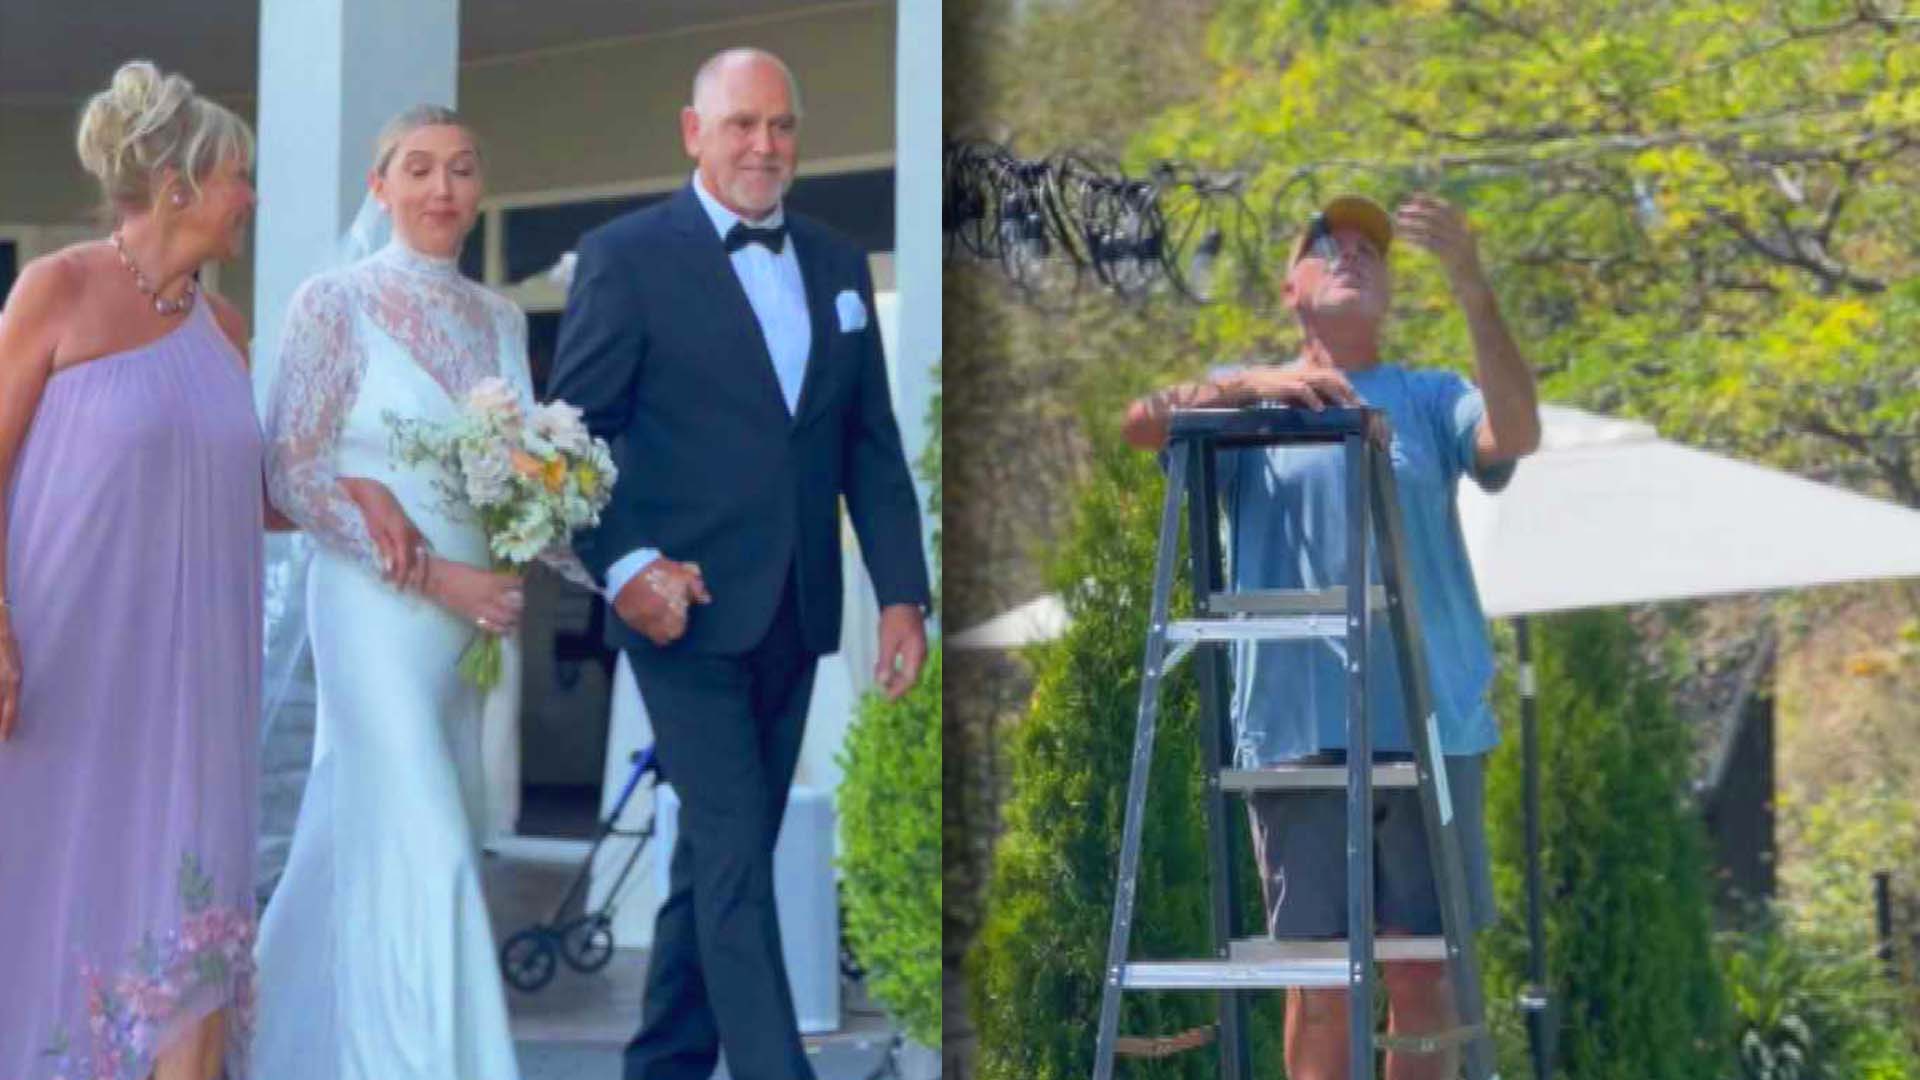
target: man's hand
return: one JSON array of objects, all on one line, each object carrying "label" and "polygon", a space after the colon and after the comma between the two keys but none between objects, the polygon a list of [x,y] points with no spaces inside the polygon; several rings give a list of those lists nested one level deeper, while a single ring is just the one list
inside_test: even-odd
[{"label": "man's hand", "polygon": [[1462,286],[1483,284],[1485,279],[1474,235],[1464,216],[1450,204],[1429,194],[1417,194],[1401,207],[1395,217],[1395,231],[1417,247],[1429,252],[1439,261],[1451,285],[1457,290]]},{"label": "man's hand", "polygon": [[659,646],[666,646],[685,634],[690,604],[712,602],[697,564],[679,562],[662,557],[650,563],[624,586],[614,599],[615,612],[627,625]]},{"label": "man's hand", "polygon": [[895,604],[883,608],[880,614],[878,632],[878,660],[874,674],[875,680],[889,700],[896,700],[906,693],[916,682],[927,655],[927,647],[923,613],[917,604]]},{"label": "man's hand", "polygon": [[1195,408],[1238,408],[1266,401],[1319,411],[1327,407],[1355,407],[1362,403],[1345,376],[1334,368],[1259,366],[1223,375],[1206,382],[1175,385],[1132,402],[1121,426],[1124,439],[1135,448],[1157,451],[1166,444],[1173,410]]},{"label": "man's hand", "polygon": [[1474,234],[1461,213],[1443,200],[1422,193],[1402,206],[1396,218],[1396,230],[1411,242],[1431,253],[1442,265],[1455,298],[1466,319],[1475,354],[1476,380],[1485,398],[1485,416],[1476,435],[1476,463],[1481,469],[1520,458],[1538,448],[1542,433],[1534,375],[1512,337],[1480,261]]},{"label": "man's hand", "polygon": [[1216,379],[1213,384],[1219,388],[1223,403],[1235,406],[1246,406],[1265,401],[1318,411],[1328,407],[1353,407],[1362,403],[1347,378],[1338,370],[1328,367],[1311,367],[1302,365],[1292,367],[1262,366],[1245,369]]}]

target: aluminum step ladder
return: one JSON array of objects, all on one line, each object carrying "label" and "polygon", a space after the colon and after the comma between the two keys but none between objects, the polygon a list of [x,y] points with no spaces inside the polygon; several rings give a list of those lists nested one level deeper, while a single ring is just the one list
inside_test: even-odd
[{"label": "aluminum step ladder", "polygon": [[[1351,994],[1349,1044],[1352,1075],[1371,1077],[1376,1048],[1421,1054],[1460,1045],[1468,1080],[1498,1080],[1474,950],[1458,829],[1446,783],[1411,575],[1387,444],[1386,416],[1376,409],[1259,408],[1176,410],[1171,419],[1164,504],[1096,1047],[1094,1080],[1111,1080],[1122,1039],[1118,1030],[1123,994],[1143,990],[1209,990],[1219,994],[1218,1040],[1223,1080],[1250,1078],[1245,992],[1279,988],[1345,988]],[[1359,587],[1303,591],[1226,592],[1219,543],[1216,454],[1223,450],[1317,444],[1343,449],[1348,509],[1347,564]],[[1213,956],[1186,960],[1130,960],[1129,946],[1161,682],[1190,653],[1196,659],[1204,749]],[[1265,791],[1342,788],[1346,791],[1348,911],[1349,939],[1288,941],[1238,936],[1226,797]],[[1348,679],[1346,764],[1251,770],[1230,769],[1231,721],[1227,707],[1227,644],[1302,641],[1345,640]],[[1442,913],[1442,937],[1374,937],[1373,791],[1377,786],[1418,788]],[[1373,1024],[1377,960],[1444,960],[1448,965],[1458,1027],[1413,1038],[1376,1035]],[[1409,718],[1412,762],[1374,762],[1365,688],[1370,630],[1377,613],[1389,619]],[[1169,618],[1183,508],[1188,516],[1194,617],[1175,621]],[[1374,541],[1382,583],[1373,584],[1369,542]]]}]

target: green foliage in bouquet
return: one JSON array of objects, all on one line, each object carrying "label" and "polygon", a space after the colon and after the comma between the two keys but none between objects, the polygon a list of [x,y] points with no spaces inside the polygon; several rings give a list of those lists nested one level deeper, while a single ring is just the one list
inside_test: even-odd
[{"label": "green foliage in bouquet", "polygon": [[849,944],[866,969],[869,988],[876,999],[885,1004],[912,1038],[926,1046],[939,1046],[942,1032],[941,981],[941,832],[940,809],[942,651],[936,642],[916,685],[896,702],[871,693],[861,703],[859,718],[849,732],[839,762],[845,773],[838,795],[844,845],[842,864]]}]

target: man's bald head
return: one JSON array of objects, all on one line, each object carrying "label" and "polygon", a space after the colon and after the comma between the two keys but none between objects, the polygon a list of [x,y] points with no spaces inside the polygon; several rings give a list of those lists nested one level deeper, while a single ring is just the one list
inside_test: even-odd
[{"label": "man's bald head", "polygon": [[714,110],[723,108],[719,100],[721,88],[729,74],[742,69],[771,68],[785,81],[793,113],[797,116],[802,113],[799,89],[791,70],[779,56],[762,49],[751,47],[735,47],[714,54],[701,64],[693,79],[690,102],[693,109],[704,116],[714,116]]}]

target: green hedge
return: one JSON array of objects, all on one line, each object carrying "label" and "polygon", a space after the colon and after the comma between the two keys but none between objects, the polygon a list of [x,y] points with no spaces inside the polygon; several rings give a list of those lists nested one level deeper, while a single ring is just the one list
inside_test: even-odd
[{"label": "green hedge", "polygon": [[[1637,635],[1624,612],[1604,611],[1536,619],[1540,707],[1543,872],[1549,976],[1561,1011],[1559,1060],[1565,1076],[1579,1080],[1705,1080],[1727,1076],[1730,1062],[1722,987],[1714,956],[1704,831],[1686,795],[1692,745],[1684,722],[1673,713],[1661,675],[1642,662]],[[1489,770],[1489,821],[1500,921],[1484,940],[1488,999],[1500,1018],[1501,1063],[1507,1075],[1526,1075],[1523,1032],[1512,1005],[1526,975],[1521,744],[1517,723],[1509,725]],[[1500,715],[1519,715],[1509,685]]]},{"label": "green hedge", "polygon": [[942,650],[937,640],[916,686],[896,702],[869,694],[838,758],[845,775],[838,793],[844,848],[842,865],[849,943],[865,968],[870,992],[893,1013],[910,1036],[927,1047],[941,1044],[940,798]]},{"label": "green hedge", "polygon": [[[1133,735],[1162,485],[1150,456],[1109,445],[1094,452],[1095,476],[1077,504],[1073,525],[1051,568],[1052,583],[1063,592],[1074,621],[1064,639],[1040,651],[1032,710],[1011,737],[1013,785],[988,894],[989,916],[968,964],[982,1080],[1081,1080],[1090,1075]],[[1171,679],[1162,701],[1133,933],[1134,957],[1195,957],[1207,954],[1208,901],[1195,696],[1190,676]],[[1216,1018],[1210,994],[1128,994],[1121,1034],[1164,1037],[1210,1023]],[[1210,1048],[1159,1061],[1122,1064],[1128,1078],[1198,1078],[1215,1076],[1217,1057]],[[1278,997],[1266,994],[1255,1015],[1256,1076],[1280,1076]],[[1245,818],[1235,813],[1228,826],[1245,858]]]},{"label": "green hedge", "polygon": [[[837,794],[844,848],[841,861],[849,945],[866,970],[869,992],[890,1010],[909,1036],[925,1046],[939,1047],[942,1034],[941,970],[942,844],[941,808],[943,648],[937,635],[917,684],[897,702],[869,693],[838,757],[844,778]],[[942,395],[937,389],[926,408],[929,437],[915,468],[929,487],[928,512],[934,522],[932,575],[936,611],[939,597],[940,551]]]}]

